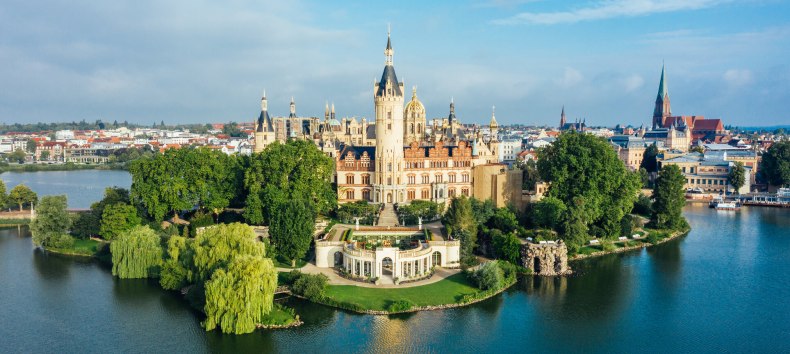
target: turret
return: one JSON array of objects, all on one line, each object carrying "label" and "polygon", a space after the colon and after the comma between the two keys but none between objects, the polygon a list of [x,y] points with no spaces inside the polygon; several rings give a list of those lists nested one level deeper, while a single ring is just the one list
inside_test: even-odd
[{"label": "turret", "polygon": [[495,117],[495,106],[492,106],[492,114],[491,118],[490,125],[489,124],[490,130],[491,140],[494,141],[498,141],[498,124]]}]

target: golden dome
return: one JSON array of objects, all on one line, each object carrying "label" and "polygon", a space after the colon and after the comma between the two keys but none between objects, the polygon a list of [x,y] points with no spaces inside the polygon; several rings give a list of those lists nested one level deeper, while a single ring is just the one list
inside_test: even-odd
[{"label": "golden dome", "polygon": [[425,110],[424,106],[417,97],[416,91],[416,87],[413,87],[413,93],[411,101],[406,105],[405,112],[409,113],[407,112],[423,113]]}]

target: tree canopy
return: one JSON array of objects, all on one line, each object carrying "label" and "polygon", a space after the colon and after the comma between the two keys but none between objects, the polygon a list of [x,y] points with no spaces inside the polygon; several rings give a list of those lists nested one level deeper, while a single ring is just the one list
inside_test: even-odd
[{"label": "tree canopy", "polygon": [[112,274],[121,278],[146,278],[158,276],[162,261],[162,249],[160,245],[160,238],[154,230],[147,226],[138,226],[121,232],[114,241],[110,243],[110,248],[112,256]]},{"label": "tree canopy", "polygon": [[207,317],[204,322],[205,330],[212,330],[218,327],[225,333],[243,334],[252,332],[261,321],[273,309],[273,297],[277,284],[277,273],[271,259],[246,255],[234,257],[226,269],[220,269],[215,272],[205,286],[206,303],[204,309]]},{"label": "tree canopy", "polygon": [[112,205],[120,203],[130,204],[129,191],[123,188],[117,187],[109,187],[105,189],[103,200],[93,203],[90,207],[90,212],[84,212],[79,214],[72,228],[72,234],[77,237],[82,238],[87,238],[93,236],[99,235],[100,231],[100,224],[104,210],[108,205]]},{"label": "tree canopy", "polygon": [[194,269],[191,282],[203,282],[210,278],[212,273],[217,269],[226,267],[233,258],[240,255],[250,255],[263,258],[265,254],[263,243],[256,241],[257,236],[250,226],[239,223],[220,224],[206,228],[197,236],[191,244],[192,258]]},{"label": "tree canopy", "polygon": [[744,165],[741,161],[737,161],[731,167],[727,178],[728,184],[732,185],[735,190],[735,193],[740,194],[739,190],[745,183],[745,170]]},{"label": "tree canopy", "polygon": [[67,200],[65,195],[57,196],[43,196],[38,206],[36,217],[30,222],[30,228],[32,235],[33,243],[39,246],[51,246],[54,241],[66,234],[71,226],[72,220],[67,211]]},{"label": "tree canopy", "polygon": [[158,154],[150,158],[143,158],[133,161],[129,168],[132,178],[131,196],[133,201],[141,203],[149,215],[156,220],[163,220],[168,214],[196,207],[217,213],[229,205],[232,198],[236,196],[238,190],[236,174],[237,162],[235,157],[204,147],[197,148],[169,149],[162,154]]},{"label": "tree canopy", "polygon": [[5,208],[5,207],[8,203],[8,198],[7,191],[5,183],[1,180],[0,181],[0,209]]},{"label": "tree canopy", "polygon": [[658,168],[657,160],[658,150],[656,144],[651,144],[646,148],[644,153],[642,162],[640,164],[640,168],[644,168],[647,172],[652,173],[657,172]]},{"label": "tree canopy", "polygon": [[653,213],[651,219],[653,226],[657,228],[671,229],[676,230],[686,226],[687,224],[681,213],[685,202],[684,188],[685,178],[677,165],[667,165],[662,168],[658,175],[653,193]]},{"label": "tree canopy", "polygon": [[269,227],[269,235],[277,255],[291,262],[292,266],[296,265],[296,260],[304,257],[310,246],[313,236],[316,215],[310,203],[304,200],[289,200],[279,204],[274,210]]},{"label": "tree canopy", "polygon": [[131,229],[140,224],[142,220],[137,214],[137,209],[128,204],[122,203],[118,203],[107,206],[103,211],[100,223],[100,235],[107,240],[112,240],[122,233]]},{"label": "tree canopy", "polygon": [[318,149],[312,142],[300,140],[292,140],[285,144],[275,143],[268,146],[263,152],[254,154],[247,160],[249,165],[244,167],[244,187],[247,194],[245,217],[249,223],[257,223],[262,219],[270,220],[276,206],[287,200],[305,200],[311,203],[317,213],[325,214],[335,208],[337,197],[331,183],[334,171],[334,161]]},{"label": "tree canopy", "polygon": [[8,196],[9,201],[14,204],[18,205],[20,212],[23,208],[26,204],[29,207],[36,203],[38,200],[38,195],[28,187],[22,184],[18,184],[11,190]]},{"label": "tree canopy", "polygon": [[639,175],[635,172],[628,171],[623,162],[619,160],[616,153],[604,139],[588,134],[573,132],[568,132],[560,135],[556,141],[539,151],[538,168],[542,180],[551,182],[546,196],[558,200],[566,207],[561,219],[565,221],[560,229],[574,232],[573,236],[562,234],[571,249],[575,249],[585,242],[587,237],[582,237],[578,232],[594,231],[598,237],[617,237],[620,231],[620,221],[632,208],[637,196],[637,192],[641,184]]},{"label": "tree canopy", "polygon": [[781,186],[790,185],[790,141],[783,141],[774,143],[762,156],[761,173],[767,183],[776,186]]}]

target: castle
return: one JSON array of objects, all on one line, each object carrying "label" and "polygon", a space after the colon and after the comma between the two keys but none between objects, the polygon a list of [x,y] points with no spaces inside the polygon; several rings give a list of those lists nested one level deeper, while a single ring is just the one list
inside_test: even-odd
[{"label": "castle", "polygon": [[336,160],[336,183],[339,203],[364,200],[375,203],[408,203],[414,200],[429,200],[446,204],[452,197],[461,195],[493,200],[499,207],[511,204],[521,207],[521,171],[512,171],[498,161],[498,125],[493,108],[489,126],[490,133],[486,139],[480,131],[465,131],[455,114],[455,103],[451,99],[448,117],[427,122],[425,106],[417,97],[416,87],[412,89],[411,101],[405,103],[405,83],[398,80],[393,63],[394,49],[388,32],[384,68],[381,78],[373,87],[373,99],[375,110],[375,122],[368,122],[364,117],[359,121],[355,118],[336,119],[334,105],[330,109],[327,102],[324,120],[313,117],[297,117],[292,98],[289,117],[273,118],[269,116],[265,93],[262,98],[261,112],[255,125],[254,152],[261,152],[271,142],[292,139],[312,140],[324,152]]}]

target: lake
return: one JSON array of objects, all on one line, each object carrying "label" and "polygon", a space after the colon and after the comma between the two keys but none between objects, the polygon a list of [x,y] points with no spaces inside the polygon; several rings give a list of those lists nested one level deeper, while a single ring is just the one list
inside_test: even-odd
[{"label": "lake", "polygon": [[93,203],[101,199],[106,187],[117,186],[129,189],[131,185],[131,176],[127,171],[119,170],[75,170],[73,171],[51,171],[29,172],[8,172],[0,174],[0,178],[6,185],[8,191],[18,184],[23,184],[29,187],[41,197],[45,195],[67,195],[69,208],[86,209]]},{"label": "lake", "polygon": [[200,327],[200,314],[190,308],[177,294],[161,290],[155,281],[114,279],[107,268],[94,261],[47,254],[33,248],[26,227],[0,227],[0,347],[0,352],[262,352],[312,353],[317,352],[449,352],[453,353],[590,352],[610,353],[659,352],[790,352],[790,210],[746,207],[739,212],[718,212],[703,206],[687,206],[684,212],[693,228],[689,235],[648,249],[571,263],[577,274],[566,278],[523,278],[516,286],[489,300],[464,308],[390,316],[359,315],[295,299],[288,300],[306,324],[294,329],[259,331],[241,337],[205,331]]}]

